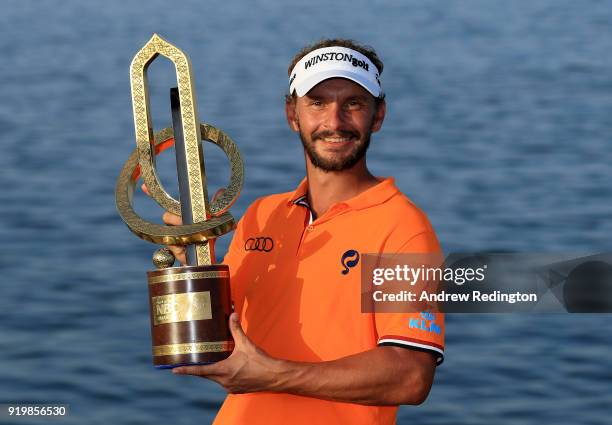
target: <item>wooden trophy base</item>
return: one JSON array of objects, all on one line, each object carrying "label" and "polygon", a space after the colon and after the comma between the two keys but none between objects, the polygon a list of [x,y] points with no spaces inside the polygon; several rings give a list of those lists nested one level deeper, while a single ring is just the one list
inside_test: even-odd
[{"label": "wooden trophy base", "polygon": [[149,296],[154,366],[158,368],[171,368],[184,365],[205,364],[216,362],[229,357],[235,345],[228,326],[229,315],[232,313],[229,282],[229,269],[227,265],[215,264],[216,265],[175,267],[147,272],[149,287]]}]

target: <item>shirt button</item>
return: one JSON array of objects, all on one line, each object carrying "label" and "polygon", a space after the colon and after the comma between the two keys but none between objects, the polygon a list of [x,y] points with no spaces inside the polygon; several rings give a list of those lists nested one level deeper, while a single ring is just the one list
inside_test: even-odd
[{"label": "shirt button", "polygon": [[308,232],[309,231],[310,232],[314,230],[314,226],[310,225],[307,227]]}]

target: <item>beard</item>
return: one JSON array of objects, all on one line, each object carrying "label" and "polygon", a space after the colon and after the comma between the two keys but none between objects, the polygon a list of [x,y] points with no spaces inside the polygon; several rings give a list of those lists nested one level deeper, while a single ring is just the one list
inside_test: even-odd
[{"label": "beard", "polygon": [[[362,159],[363,159],[369,147],[372,132],[369,129],[364,138],[359,132],[346,130],[335,131],[322,131],[313,133],[309,139],[300,128],[299,134],[306,153],[314,166],[326,172],[334,172],[343,171],[351,168]],[[351,152],[347,155],[343,156],[336,154],[329,158],[324,157],[317,152],[315,146],[317,141],[329,137],[355,138],[355,141]]]}]

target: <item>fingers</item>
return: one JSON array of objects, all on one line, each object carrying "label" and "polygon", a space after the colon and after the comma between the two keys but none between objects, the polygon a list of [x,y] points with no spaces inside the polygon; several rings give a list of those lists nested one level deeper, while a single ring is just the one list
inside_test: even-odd
[{"label": "fingers", "polygon": [[183,366],[172,369],[173,374],[182,375],[191,375],[205,377],[217,375],[219,371],[218,363],[214,363],[207,365],[187,366]]},{"label": "fingers", "polygon": [[[187,264],[186,263],[185,246],[169,245],[168,247],[178,261],[183,265]],[[175,226],[182,224],[182,220],[180,216],[173,214],[169,212],[165,212],[162,217],[163,222],[168,225]]]},{"label": "fingers", "polygon": [[186,257],[186,250],[184,246],[171,245],[167,245],[168,249],[172,252],[174,256],[181,264],[182,265],[186,265],[187,262]]},{"label": "fingers", "polygon": [[174,226],[183,225],[182,220],[180,216],[174,214],[169,212],[165,212],[162,216],[162,220],[165,224]]},{"label": "fingers", "polygon": [[[185,247],[183,246],[169,245],[168,247],[178,261],[183,265],[187,264],[186,263]],[[169,212],[165,212],[162,216],[162,221],[167,225],[175,226],[182,225],[182,221],[181,217],[175,214]],[[149,191],[144,182],[141,186],[142,190],[146,195],[151,196]]]}]

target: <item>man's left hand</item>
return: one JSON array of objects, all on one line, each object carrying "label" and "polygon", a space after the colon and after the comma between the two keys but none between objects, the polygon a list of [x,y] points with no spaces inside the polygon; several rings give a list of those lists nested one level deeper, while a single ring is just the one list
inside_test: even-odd
[{"label": "man's left hand", "polygon": [[229,327],[235,343],[235,347],[231,355],[226,359],[210,365],[184,366],[173,369],[174,374],[192,375],[210,379],[220,384],[230,393],[246,393],[270,390],[273,383],[278,377],[280,361],[271,357],[251,342],[242,329],[236,313],[232,313],[229,320]]}]

